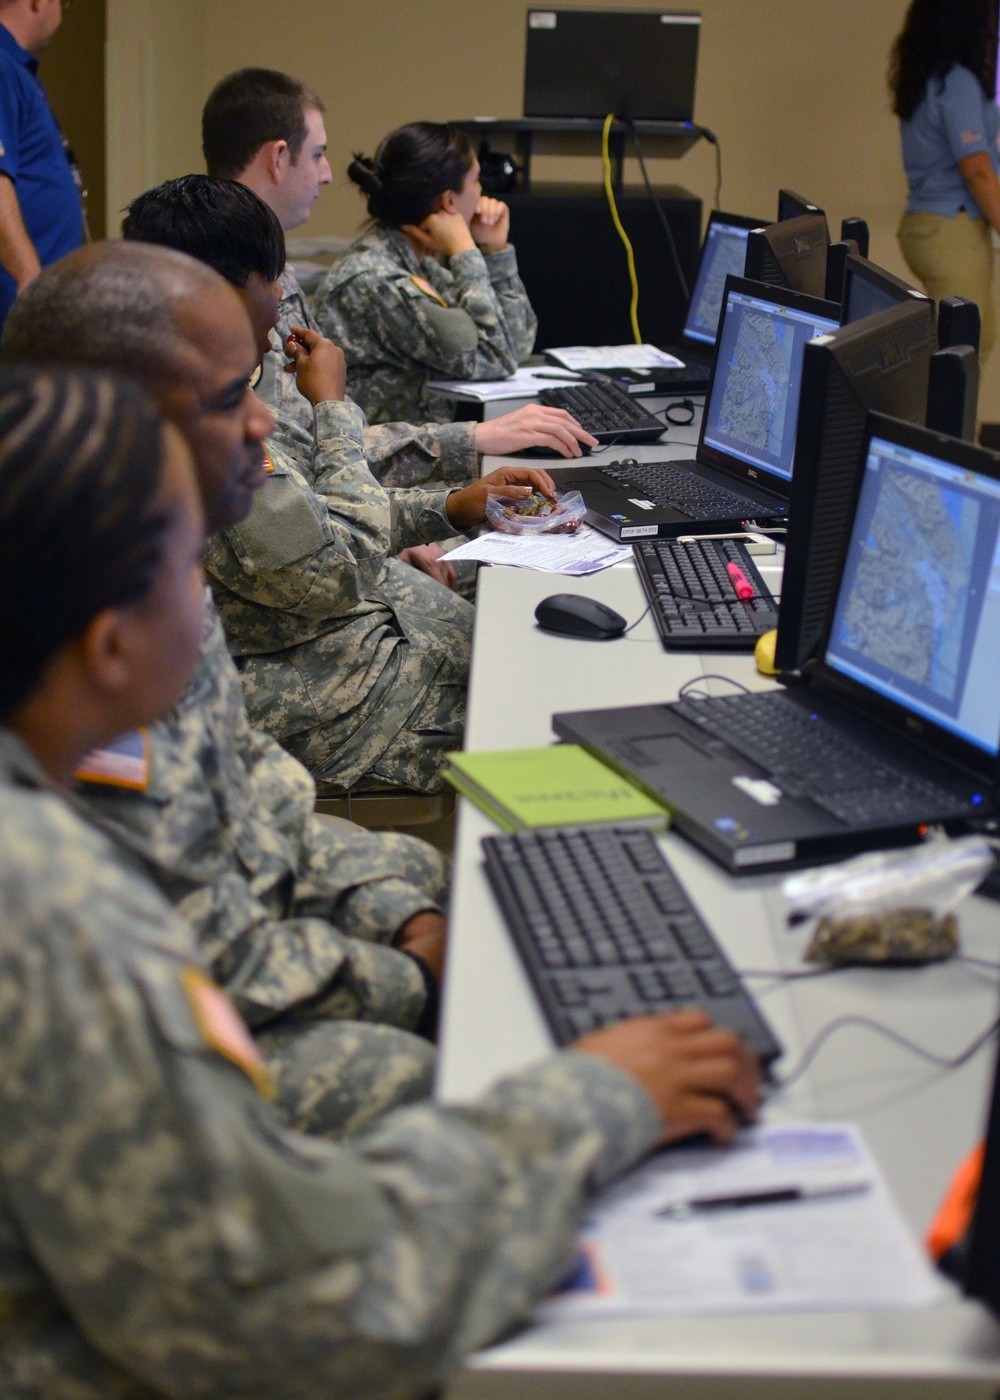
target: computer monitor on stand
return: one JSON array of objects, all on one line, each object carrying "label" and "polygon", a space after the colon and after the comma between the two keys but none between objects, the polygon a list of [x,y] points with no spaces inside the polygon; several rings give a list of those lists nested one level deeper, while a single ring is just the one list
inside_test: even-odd
[{"label": "computer monitor on stand", "polygon": [[784,672],[800,670],[819,645],[831,602],[852,507],[869,409],[922,425],[925,421],[931,360],[935,347],[934,303],[926,299],[910,301],[807,343],[804,352],[775,664]]},{"label": "computer monitor on stand", "polygon": [[749,233],[744,276],[750,279],[824,298],[826,290],[826,269],[829,240],[825,216],[813,213],[773,224]]}]

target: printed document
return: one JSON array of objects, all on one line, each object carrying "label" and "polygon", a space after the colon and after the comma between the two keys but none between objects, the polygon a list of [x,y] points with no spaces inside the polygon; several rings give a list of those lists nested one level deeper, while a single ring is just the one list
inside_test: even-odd
[{"label": "printed document", "polygon": [[929,1262],[910,1233],[857,1129],[848,1123],[803,1123],[753,1127],[741,1133],[729,1147],[682,1147],[662,1151],[596,1201],[581,1230],[577,1269],[562,1289],[540,1305],[540,1317],[570,1317],[589,1314],[701,1315],[816,1310],[866,1310],[928,1307],[941,1300],[942,1289]]},{"label": "printed document", "polygon": [[651,344],[645,343],[615,346],[578,346],[549,349],[545,353],[554,362],[568,369],[581,371],[586,370],[603,371],[613,369],[626,369],[651,371],[662,368],[685,368],[683,361]]},{"label": "printed document", "polygon": [[516,536],[497,532],[485,533],[447,553],[448,561],[469,560],[538,570],[574,576],[583,576],[632,559],[632,548],[619,546],[598,532],[582,525],[573,535]]}]

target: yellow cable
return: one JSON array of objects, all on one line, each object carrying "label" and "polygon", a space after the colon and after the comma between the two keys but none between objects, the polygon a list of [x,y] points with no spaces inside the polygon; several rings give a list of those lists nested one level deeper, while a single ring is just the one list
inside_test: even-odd
[{"label": "yellow cable", "polygon": [[635,343],[642,344],[637,314],[639,290],[632,245],[620,219],[612,183],[612,171],[609,147],[609,134],[614,115],[609,113],[605,120],[602,135],[602,156],[604,172],[604,188],[615,227],[626,249],[629,275],[632,291],[630,310],[630,317]]}]

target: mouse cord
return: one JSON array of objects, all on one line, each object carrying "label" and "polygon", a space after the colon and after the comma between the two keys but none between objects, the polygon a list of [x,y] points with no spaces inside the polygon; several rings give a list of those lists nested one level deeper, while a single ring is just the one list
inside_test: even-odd
[{"label": "mouse cord", "polygon": [[[678,692],[678,699],[682,700],[689,698],[691,689],[708,680],[722,681],[735,687],[739,693],[747,694],[751,693],[748,687],[733,678],[713,673],[708,673],[701,676],[693,678],[682,685]],[[697,698],[715,698],[713,697],[693,697]]]},{"label": "mouse cord", "polygon": [[803,1076],[827,1042],[842,1029],[856,1027],[869,1030],[881,1035],[909,1052],[939,1068],[950,1071],[961,1067],[975,1056],[1000,1029],[1000,1018],[996,1018],[963,1050],[953,1057],[941,1056],[885,1025],[865,1016],[848,1015],[836,1018],[819,1032],[803,1053],[796,1066],[776,1082],[776,1091],[783,1091]]},{"label": "mouse cord", "polygon": [[644,610],[636,620],[627,627],[624,630],[620,635],[624,637],[642,622],[649,613],[651,609],[651,603]]}]

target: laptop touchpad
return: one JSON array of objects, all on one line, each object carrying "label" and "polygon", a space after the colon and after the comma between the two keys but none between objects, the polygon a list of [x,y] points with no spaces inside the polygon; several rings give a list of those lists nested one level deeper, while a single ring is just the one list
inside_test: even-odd
[{"label": "laptop touchpad", "polygon": [[639,767],[657,767],[679,764],[687,765],[694,760],[700,760],[709,752],[680,734],[662,734],[640,739],[633,739],[623,746],[623,756]]}]

